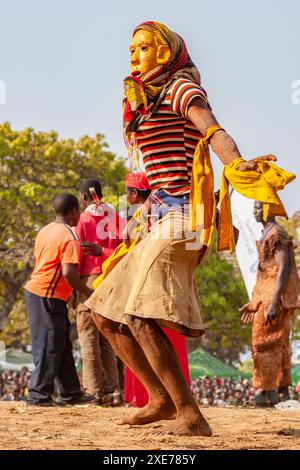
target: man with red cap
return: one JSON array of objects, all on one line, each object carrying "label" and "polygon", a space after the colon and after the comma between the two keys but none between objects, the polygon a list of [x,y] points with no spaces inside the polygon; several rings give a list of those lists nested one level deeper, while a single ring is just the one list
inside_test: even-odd
[{"label": "man with red cap", "polygon": [[147,199],[151,192],[151,188],[150,186],[145,172],[138,173],[131,173],[127,174],[125,178],[125,182],[127,193],[127,201],[130,206],[134,206],[138,204],[142,205]]},{"label": "man with red cap", "polygon": [[[130,173],[125,177],[125,181],[127,193],[127,201],[130,206],[135,206],[144,204],[151,192],[151,189],[145,172],[138,173]],[[140,407],[147,405],[149,397],[145,388],[135,374],[127,367],[125,368],[124,400],[133,406]],[[165,333],[176,351],[183,374],[188,384],[190,384],[190,379],[188,361],[186,342],[186,339],[176,331],[171,329],[163,328],[164,333]]]}]

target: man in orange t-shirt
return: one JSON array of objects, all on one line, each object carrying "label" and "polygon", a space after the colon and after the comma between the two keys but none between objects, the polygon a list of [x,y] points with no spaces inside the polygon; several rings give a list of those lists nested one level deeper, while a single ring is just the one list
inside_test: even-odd
[{"label": "man in orange t-shirt", "polygon": [[35,263],[34,270],[30,279],[25,286],[25,296],[29,318],[32,340],[32,349],[35,367],[30,380],[27,404],[33,405],[54,406],[52,396],[55,382],[58,396],[57,403],[62,405],[67,404],[83,403],[91,400],[92,397],[85,396],[81,390],[72,353],[72,345],[70,339],[70,324],[66,304],[74,288],[89,297],[93,291],[83,283],[77,271],[80,260],[80,240],[72,228],[77,225],[80,216],[79,203],[77,198],[69,194],[61,194],[54,199],[54,207],[56,215],[56,220],[42,228],[37,235],[34,249]]}]

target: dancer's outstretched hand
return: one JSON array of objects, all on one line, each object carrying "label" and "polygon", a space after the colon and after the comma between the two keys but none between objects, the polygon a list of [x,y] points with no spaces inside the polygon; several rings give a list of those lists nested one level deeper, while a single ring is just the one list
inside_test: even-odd
[{"label": "dancer's outstretched hand", "polygon": [[249,302],[239,309],[239,310],[241,313],[241,321],[246,324],[253,322],[256,312],[251,309],[251,303]]},{"label": "dancer's outstretched hand", "polygon": [[252,159],[241,164],[238,168],[239,171],[256,171],[260,173],[261,173],[261,171],[258,165],[259,163],[269,161],[273,162],[277,161],[277,159],[274,155],[270,154],[268,155],[262,156]]}]

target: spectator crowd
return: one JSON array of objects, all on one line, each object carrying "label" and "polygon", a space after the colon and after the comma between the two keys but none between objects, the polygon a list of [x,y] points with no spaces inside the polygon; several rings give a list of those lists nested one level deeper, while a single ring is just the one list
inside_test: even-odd
[{"label": "spectator crowd", "polygon": [[[254,405],[255,390],[252,386],[251,380],[240,377],[235,381],[230,377],[222,378],[216,376],[212,378],[207,376],[205,377],[196,379],[191,381],[192,392],[197,403],[201,406],[205,405],[212,406],[237,406]],[[291,400],[300,400],[300,381],[296,387],[290,387],[289,390]]]},{"label": "spectator crowd", "polygon": [[[191,385],[193,394],[196,401],[200,406],[237,406],[254,405],[255,389],[253,388],[250,380],[240,377],[235,382],[231,377],[223,378],[216,376],[212,378],[207,376],[192,380]],[[28,393],[28,385],[30,377],[30,373],[27,367],[23,367],[20,372],[7,370],[1,372],[0,379],[0,401],[15,401],[26,400]],[[290,387],[290,398],[294,400],[300,400],[300,381],[296,387]]]},{"label": "spectator crowd", "polygon": [[15,401],[26,400],[28,393],[28,386],[30,377],[30,373],[27,367],[23,367],[19,372],[17,371],[6,370],[1,372],[0,379],[0,401]]}]

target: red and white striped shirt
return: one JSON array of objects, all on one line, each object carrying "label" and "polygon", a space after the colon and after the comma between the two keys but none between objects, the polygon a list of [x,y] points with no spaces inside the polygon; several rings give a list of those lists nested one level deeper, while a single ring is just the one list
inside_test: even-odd
[{"label": "red and white striped shirt", "polygon": [[150,119],[142,123],[136,133],[137,143],[142,155],[148,180],[150,185],[153,190],[163,189],[168,193],[175,196],[189,193],[194,152],[198,142],[203,136],[188,119],[187,115],[190,103],[194,98],[199,97],[207,102],[207,95],[204,89],[191,81],[183,78],[179,78],[172,83],[164,99],[160,105],[156,113],[152,115]]}]

